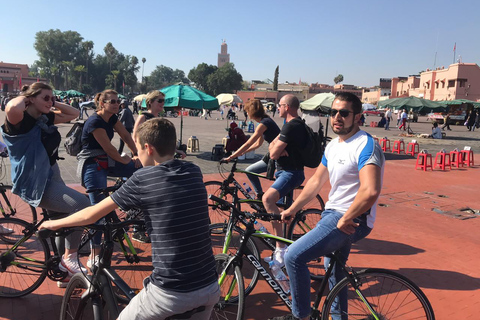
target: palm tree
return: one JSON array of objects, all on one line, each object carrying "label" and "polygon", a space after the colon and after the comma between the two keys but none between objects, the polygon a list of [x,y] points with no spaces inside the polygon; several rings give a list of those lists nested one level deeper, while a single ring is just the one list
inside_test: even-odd
[{"label": "palm tree", "polygon": [[114,84],[114,89],[116,92],[117,88],[116,89],[117,82],[117,78],[120,73],[120,71],[118,70],[112,70],[111,72],[113,76]]},{"label": "palm tree", "polygon": [[75,72],[79,73],[79,91],[82,91],[82,73],[86,72],[86,67],[82,65],[76,65],[74,69]]},{"label": "palm tree", "polygon": [[89,81],[88,74],[88,70],[89,54],[91,49],[92,51],[94,45],[93,41],[86,41],[82,43],[83,47],[86,51],[86,83],[87,85]]},{"label": "palm tree", "polygon": [[142,84],[144,80],[144,65],[146,61],[146,58],[143,57],[142,60],[143,65],[142,66]]}]

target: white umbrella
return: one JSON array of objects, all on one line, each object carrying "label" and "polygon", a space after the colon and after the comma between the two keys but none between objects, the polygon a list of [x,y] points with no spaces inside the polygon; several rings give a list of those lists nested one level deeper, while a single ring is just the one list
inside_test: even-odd
[{"label": "white umbrella", "polygon": [[335,98],[335,95],[331,93],[320,93],[309,99],[304,101],[300,104],[300,108],[303,110],[311,110],[311,111],[315,110],[320,111],[324,113],[328,113]]},{"label": "white umbrella", "polygon": [[362,109],[365,110],[374,110],[378,108],[375,105],[366,103],[364,104],[362,104]]},{"label": "white umbrella", "polygon": [[140,102],[144,99],[145,99],[147,95],[145,94],[141,94],[136,96],[135,95],[134,100]]},{"label": "white umbrella", "polygon": [[228,105],[234,103],[243,103],[243,101],[238,95],[234,94],[227,93],[223,93],[216,96],[216,97],[220,105]]}]

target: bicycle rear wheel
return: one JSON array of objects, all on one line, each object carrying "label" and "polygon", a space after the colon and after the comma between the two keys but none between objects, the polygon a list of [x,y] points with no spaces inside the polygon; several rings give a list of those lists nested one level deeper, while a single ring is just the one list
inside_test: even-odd
[{"label": "bicycle rear wheel", "polygon": [[0,225],[11,231],[7,234],[3,233],[0,237],[0,297],[5,297],[10,298],[23,296],[32,292],[40,286],[47,276],[47,271],[46,262],[50,257],[49,247],[45,239],[38,239],[34,233],[26,239],[24,239],[26,231],[31,230],[35,227],[22,220],[10,218],[1,218]]},{"label": "bicycle rear wheel", "polygon": [[[298,212],[290,225],[288,233],[288,239],[295,241],[314,228],[320,220],[321,218],[322,211],[315,209],[307,209]],[[321,257],[318,257],[308,263],[308,267],[310,272],[311,278],[315,280],[321,280],[325,273],[325,269],[323,265]]]},{"label": "bicycle rear wheel", "polygon": [[35,208],[34,208],[27,203],[23,201],[20,197],[11,192],[12,186],[8,185],[0,185],[0,210],[5,218],[15,218],[23,220],[29,223],[35,224],[37,221],[37,216]]},{"label": "bicycle rear wheel", "polygon": [[[313,209],[317,209],[323,211],[325,208],[325,204],[323,200],[319,194],[318,194],[313,198],[308,202],[308,203],[303,206],[303,209],[308,209],[312,208]],[[298,186],[300,187],[295,188],[293,192],[293,201],[295,201],[303,190],[305,186]]]},{"label": "bicycle rear wheel", "polygon": [[[254,288],[259,278],[259,272],[249,261],[245,254],[243,257],[242,272],[245,289],[245,296],[248,296]],[[222,223],[219,223],[210,225],[210,232],[212,243],[213,254],[216,255],[222,253],[225,240],[226,225]],[[229,247],[228,254],[233,256],[239,247],[241,239],[244,233],[243,229],[236,226],[234,228]],[[247,248],[255,258],[260,261],[260,255],[256,244],[250,237],[247,242]]]},{"label": "bicycle rear wheel", "polygon": [[[231,195],[226,195],[222,189],[223,183],[219,181],[209,181],[204,183],[208,195],[209,194],[215,195],[215,196],[225,200],[230,203],[234,200]],[[218,208],[212,208],[216,203],[209,199],[208,201],[210,222],[211,224],[218,223],[225,223],[229,218],[229,212],[221,210]]]},{"label": "bicycle rear wheel", "polygon": [[[369,269],[358,272],[355,278],[358,288],[353,287],[351,283],[346,278],[339,282],[332,290],[327,297],[322,309],[322,319],[386,319],[392,320],[397,319],[407,320],[414,319],[426,319],[431,320],[435,319],[433,310],[427,298],[421,290],[411,281],[405,277],[389,270],[379,269]],[[342,290],[346,290],[347,303],[341,303],[339,295]],[[370,309],[370,306],[376,315],[375,318]],[[367,307],[366,301],[371,305]]]},{"label": "bicycle rear wheel", "polygon": [[[211,319],[234,320],[240,320],[243,318],[244,308],[244,287],[243,278],[240,267],[233,265],[231,265],[224,278],[219,280],[221,295],[218,303],[214,307],[211,315]],[[215,256],[217,272],[221,278],[221,276],[226,267],[230,257],[225,254],[220,254]],[[236,299],[232,299],[229,297],[236,297]]]},{"label": "bicycle rear wheel", "polygon": [[73,319],[82,320],[100,319],[111,320],[115,320],[117,316],[111,316],[108,311],[103,300],[100,295],[83,296],[91,285],[82,273],[76,273],[71,279],[68,284],[63,297],[60,312],[60,320],[69,320]]}]

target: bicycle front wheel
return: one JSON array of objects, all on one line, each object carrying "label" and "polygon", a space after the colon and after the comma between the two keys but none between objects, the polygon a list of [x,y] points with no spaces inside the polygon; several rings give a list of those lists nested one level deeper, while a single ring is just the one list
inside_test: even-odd
[{"label": "bicycle front wheel", "polygon": [[[323,306],[322,315],[322,320],[335,319],[387,319],[391,320],[398,319],[406,320],[413,319],[424,319],[433,320],[435,319],[433,310],[427,298],[421,290],[411,281],[405,277],[389,270],[379,269],[368,269],[358,272],[355,278],[357,289],[346,278],[339,282],[328,295]],[[343,298],[342,291],[346,294]]]},{"label": "bicycle front wheel", "polygon": [[[204,183],[206,188],[207,194],[211,194],[217,197],[225,200],[230,203],[234,200],[231,195],[227,195],[222,188],[223,187],[223,183],[219,181],[209,181]],[[229,211],[223,211],[218,208],[212,208],[216,203],[209,199],[208,202],[209,210],[210,224],[219,223],[225,223],[229,218]]]},{"label": "bicycle front wheel", "polygon": [[25,232],[32,230],[33,226],[20,219],[6,218],[0,219],[0,226],[2,226],[2,233],[0,236],[0,297],[4,297],[11,298],[24,296],[32,292],[40,286],[47,276],[47,271],[46,262],[50,257],[49,247],[45,239],[38,239],[34,233],[26,239]]},{"label": "bicycle front wheel", "polygon": [[[253,266],[245,255],[243,257],[242,272],[245,289],[245,296],[249,295],[254,288],[259,278],[259,271]],[[222,223],[219,223],[210,225],[210,235],[212,243],[213,254],[216,255],[222,253],[225,241],[226,225]],[[244,230],[236,226],[235,226],[233,230],[228,251],[227,253],[233,256],[239,248],[241,240],[244,234]],[[248,238],[246,247],[250,252],[247,254],[252,254],[256,259],[260,261],[260,255],[256,245],[252,238]]]},{"label": "bicycle front wheel", "polygon": [[[318,194],[313,198],[308,202],[308,203],[303,206],[304,209],[308,209],[312,208],[313,209],[317,209],[323,211],[325,208],[325,204],[323,200],[319,194]],[[295,201],[303,190],[305,186],[300,186],[296,188],[295,188],[293,192],[293,201]]]},{"label": "bicycle front wheel", "polygon": [[60,320],[72,320],[70,319],[84,320],[99,319],[112,320],[116,319],[116,316],[111,316],[108,311],[103,300],[100,295],[88,295],[84,293],[89,289],[91,285],[88,279],[82,273],[76,273],[71,279],[68,284],[63,297],[60,312]]},{"label": "bicycle front wheel", "polygon": [[[314,228],[320,220],[321,218],[322,211],[315,209],[306,209],[298,212],[290,225],[288,233],[288,239],[295,241]],[[311,279],[316,280],[321,280],[325,274],[325,270],[321,256],[307,263],[310,273]]]},{"label": "bicycle front wheel", "polygon": [[[239,266],[231,265],[228,271],[227,269],[225,275],[222,279],[222,273],[225,269],[230,258],[227,254],[219,254],[215,256],[217,272],[220,277],[219,282],[221,294],[219,301],[214,307],[212,312],[211,319],[218,320],[220,319],[225,320],[240,320],[243,318],[244,308],[244,288],[243,277]],[[235,296],[235,300],[231,298]]]},{"label": "bicycle front wheel", "polygon": [[37,216],[35,208],[34,208],[27,203],[23,201],[20,197],[11,192],[12,186],[8,185],[0,185],[0,210],[5,218],[15,218],[23,220],[29,223],[35,224],[37,221]]}]

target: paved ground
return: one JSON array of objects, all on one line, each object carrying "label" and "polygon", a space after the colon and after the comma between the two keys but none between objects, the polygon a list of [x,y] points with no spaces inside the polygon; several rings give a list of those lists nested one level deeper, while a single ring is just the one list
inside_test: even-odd
[{"label": "paved ground", "polygon": [[[480,312],[480,255],[480,239],[478,232],[480,227],[478,191],[480,176],[480,156],[475,157],[476,167],[441,171],[425,172],[415,169],[415,159],[410,156],[387,154],[384,182],[375,229],[368,238],[355,245],[348,263],[356,268],[379,267],[398,271],[416,282],[424,291],[432,303],[437,319],[478,319]],[[0,319],[24,319],[43,320],[57,318],[63,290],[56,287],[55,283],[46,280],[39,289],[26,297],[18,299],[0,300]],[[185,117],[184,122],[184,140],[191,135],[196,135],[200,141],[200,152],[186,158],[200,165],[205,175],[205,180],[218,180],[216,163],[210,160],[210,152],[213,145],[221,142],[227,122]],[[247,300],[246,319],[264,319],[285,313],[287,309],[261,280]],[[417,139],[421,147],[433,153],[442,148],[449,150],[471,146],[477,153],[480,149],[479,132],[467,132],[465,127],[452,126],[453,131],[447,133],[448,140]],[[81,190],[75,177],[76,160],[66,155],[67,159],[61,162],[62,174],[67,183]],[[386,131],[379,128],[364,128],[369,132],[380,137],[386,136],[393,140],[398,139],[399,130]],[[424,122],[412,124],[414,132],[430,132],[431,124]],[[62,125],[60,130],[64,135],[71,125]],[[320,192],[326,200],[328,192],[328,188]],[[180,119],[171,119],[178,127]],[[307,170],[307,177],[311,176],[314,170]],[[8,181],[8,176],[1,181]]]}]

